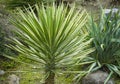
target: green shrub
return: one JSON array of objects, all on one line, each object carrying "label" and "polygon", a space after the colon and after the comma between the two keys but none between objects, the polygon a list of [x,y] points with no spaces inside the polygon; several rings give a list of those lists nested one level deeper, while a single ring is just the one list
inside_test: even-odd
[{"label": "green shrub", "polygon": [[17,7],[22,7],[20,8],[27,7],[29,6],[27,5],[31,5],[32,6],[36,4],[37,3],[41,3],[48,4],[54,2],[56,0],[6,0],[8,1],[5,0],[4,2],[6,5],[8,9],[15,9]]},{"label": "green shrub", "polygon": [[87,30],[88,28],[90,38],[93,38],[92,47],[94,47],[97,49],[91,54],[94,62],[93,62],[89,68],[89,71],[93,71],[96,70],[101,69],[108,72],[109,74],[110,72],[110,76],[109,76],[106,81],[108,80],[113,73],[119,75],[120,77],[120,67],[118,62],[120,62],[117,60],[120,60],[120,40],[119,42],[120,38],[120,17],[119,12],[114,14],[111,11],[111,13],[107,15],[102,11],[100,18],[100,20],[96,22],[94,21],[93,17],[90,17],[89,24],[87,27]]}]

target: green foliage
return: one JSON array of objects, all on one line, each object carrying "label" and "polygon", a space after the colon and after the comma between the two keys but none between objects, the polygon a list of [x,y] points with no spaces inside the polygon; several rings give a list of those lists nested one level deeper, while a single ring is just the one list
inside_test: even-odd
[{"label": "green foliage", "polygon": [[3,55],[3,54],[7,54],[12,55],[14,54],[14,50],[13,52],[10,48],[8,48],[4,45],[9,44],[11,43],[4,38],[7,38],[9,36],[5,33],[7,33],[0,25],[0,58],[4,58]]},{"label": "green foliage", "polygon": [[[51,3],[55,1],[56,0],[8,0],[3,2],[5,3],[7,7],[7,8],[11,9],[15,9],[17,7],[23,7],[21,8],[25,7],[29,7],[27,6],[30,5],[32,6],[36,4],[37,3],[46,3],[44,4],[49,3]],[[7,2],[8,3],[6,3],[6,2]]]},{"label": "green foliage", "polygon": [[4,44],[5,42],[5,34],[2,28],[0,26],[0,56],[2,56],[5,48]]},{"label": "green foliage", "polygon": [[8,48],[6,48],[5,44],[10,43],[8,42],[7,42],[5,38],[8,36],[5,34],[5,32],[1,26],[0,28],[0,57],[4,55],[3,54],[7,53],[8,54],[12,54],[12,51]]},{"label": "green foliage", "polygon": [[[91,65],[89,69],[89,71],[92,71],[97,70],[101,68],[106,71],[110,72],[110,75],[115,74],[115,73],[119,75],[120,77],[120,67],[118,63],[117,62],[119,56],[120,58],[120,54],[117,52],[120,52],[120,40],[119,42],[120,38],[120,17],[119,12],[114,14],[111,11],[111,13],[107,15],[102,11],[100,18],[100,21],[95,22],[93,19],[93,17],[90,17],[89,24],[87,27],[88,29],[90,38],[93,38],[93,42],[92,47],[95,47],[96,49],[92,55],[92,57],[94,60],[94,61]],[[108,80],[110,76],[109,76],[107,80]]]},{"label": "green foliage", "polygon": [[0,69],[5,70],[9,70],[15,68],[18,64],[19,63],[15,63],[15,61],[8,59],[0,59]]},{"label": "green foliage", "polygon": [[[11,40],[15,45],[9,45],[10,48],[14,49],[20,53],[23,58],[29,59],[37,63],[39,63],[33,66],[40,68],[42,68],[45,72],[47,78],[46,79],[47,84],[53,84],[54,82],[54,75],[57,73],[61,72],[61,68],[67,67],[68,68],[72,68],[70,67],[75,66],[74,64],[86,57],[89,53],[93,52],[95,50],[92,48],[88,48],[91,41],[91,39],[86,41],[86,36],[88,35],[81,33],[83,34],[79,33],[82,32],[81,28],[86,24],[86,20],[87,16],[86,12],[84,10],[80,13],[76,11],[75,12],[75,7],[72,7],[69,11],[68,8],[61,5],[57,7],[55,5],[51,6],[49,6],[43,7],[45,6],[40,7],[37,5],[35,5],[37,12],[38,13],[34,13],[32,8],[29,10],[26,9],[26,12],[19,10],[19,15],[12,20],[13,24],[17,27],[17,31],[16,32],[19,36],[19,38],[12,37]],[[14,58],[9,56],[5,56],[7,57],[16,60],[18,60]],[[29,65],[33,65],[33,64],[34,63],[29,63]],[[43,65],[41,66],[36,66],[39,65]]]},{"label": "green foliage", "polygon": [[12,53],[11,49],[8,48],[4,45],[10,42],[7,42],[5,38],[8,36],[5,34],[5,32],[1,26],[0,29],[0,69],[5,70],[10,69],[14,67],[15,67],[15,62],[5,58],[2,56],[5,54],[13,55],[13,51]]}]

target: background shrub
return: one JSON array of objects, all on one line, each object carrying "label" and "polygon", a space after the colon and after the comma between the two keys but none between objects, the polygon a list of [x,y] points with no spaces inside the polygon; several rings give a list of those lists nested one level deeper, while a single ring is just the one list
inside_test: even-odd
[{"label": "background shrub", "polygon": [[15,9],[17,7],[21,7],[19,8],[23,7],[21,8],[25,7],[29,7],[27,6],[30,5],[32,6],[37,3],[41,3],[48,4],[53,2],[57,0],[7,0],[7,2],[6,4],[6,0],[2,2],[6,5],[6,7],[9,9]]},{"label": "background shrub", "polygon": [[120,67],[118,62],[120,62],[117,60],[120,60],[120,52],[119,54],[120,50],[120,17],[119,12],[113,14],[112,12],[107,15],[106,15],[103,10],[100,17],[98,22],[94,21],[94,17],[90,17],[90,19],[88,23],[90,24],[87,26],[90,38],[93,38],[92,47],[94,47],[97,49],[91,54],[93,59],[94,59],[94,61],[89,68],[89,71],[93,71],[101,69],[102,70],[106,72],[110,73],[110,75],[108,79],[109,79],[112,74],[116,74],[120,76]]}]

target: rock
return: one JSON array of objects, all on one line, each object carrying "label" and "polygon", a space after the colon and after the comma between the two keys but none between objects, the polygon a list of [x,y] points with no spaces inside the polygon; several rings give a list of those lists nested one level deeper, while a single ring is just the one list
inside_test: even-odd
[{"label": "rock", "polygon": [[19,82],[20,78],[17,76],[13,74],[9,76],[8,77],[8,84],[19,84]]},{"label": "rock", "polygon": [[[111,9],[104,9],[104,12],[107,16],[112,10],[112,15],[113,15],[119,11],[119,9],[115,8]],[[119,15],[120,15],[120,14],[119,13]]]},{"label": "rock", "polygon": [[5,73],[5,71],[1,70],[0,71],[0,75],[4,75]]},{"label": "rock", "polygon": [[[94,72],[90,74],[83,78],[82,83],[83,84],[104,84],[105,81],[108,76],[108,73],[101,71],[97,71],[95,72]],[[109,84],[115,84],[113,80],[111,79],[106,83]]]}]

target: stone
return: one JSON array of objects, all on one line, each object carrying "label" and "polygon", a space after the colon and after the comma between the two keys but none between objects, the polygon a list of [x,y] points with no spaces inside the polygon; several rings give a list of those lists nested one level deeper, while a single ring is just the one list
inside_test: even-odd
[{"label": "stone", "polygon": [[[119,9],[115,8],[111,9],[104,9],[104,12],[107,16],[112,10],[112,15],[113,15],[119,11]],[[120,14],[119,13],[119,15],[120,15]]]},{"label": "stone", "polygon": [[5,71],[1,70],[0,71],[0,75],[4,75],[5,73]]},{"label": "stone", "polygon": [[19,82],[20,78],[17,76],[13,74],[9,76],[8,77],[8,84],[19,84]]},{"label": "stone", "polygon": [[[104,84],[105,81],[109,74],[105,72],[101,71],[98,71],[91,73],[84,77],[82,81],[82,84]],[[109,84],[115,84],[113,80],[111,79],[106,83]]]}]

